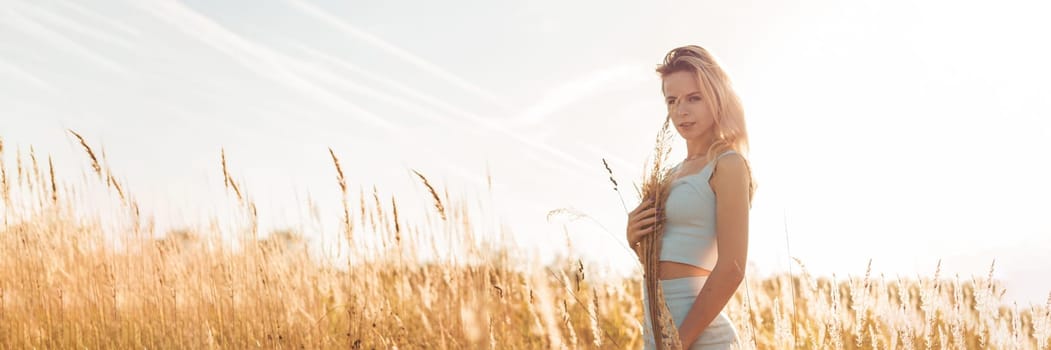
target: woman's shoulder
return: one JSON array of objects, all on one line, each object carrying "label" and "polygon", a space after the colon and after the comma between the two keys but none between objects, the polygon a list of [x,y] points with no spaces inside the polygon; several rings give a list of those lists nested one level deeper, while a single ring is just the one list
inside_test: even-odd
[{"label": "woman's shoulder", "polygon": [[738,200],[746,201],[750,208],[751,200],[755,191],[755,186],[750,163],[746,156],[742,152],[734,151],[728,151],[723,154],[715,161],[710,182],[713,191],[718,197],[731,198],[731,202]]},{"label": "woman's shoulder", "polygon": [[744,159],[746,157],[742,154],[743,153],[731,148],[729,149],[725,149],[720,152],[719,153],[716,157],[716,161],[717,160],[728,157],[736,157]]},{"label": "woman's shoulder", "polygon": [[740,152],[733,150],[728,150],[719,155],[714,161],[712,172],[712,176],[713,180],[717,178],[725,178],[750,179],[750,166],[747,158]]}]

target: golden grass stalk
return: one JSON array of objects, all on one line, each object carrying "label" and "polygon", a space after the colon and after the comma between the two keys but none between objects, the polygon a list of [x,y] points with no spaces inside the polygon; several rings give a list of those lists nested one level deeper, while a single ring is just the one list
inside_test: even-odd
[{"label": "golden grass stalk", "polygon": [[394,195],[391,196],[392,212],[394,224],[395,239],[397,244],[400,244],[401,240],[401,229],[399,221],[399,216],[396,201]]},{"label": "golden grass stalk", "polygon": [[[115,189],[122,203],[127,204],[128,202],[122,187],[107,166],[106,169],[107,170],[104,174],[102,164],[94,151],[83,136],[71,129],[66,130],[75,137],[82,147],[88,156],[91,163],[92,168],[102,181],[109,187]],[[105,158],[105,152],[103,149],[102,155],[103,161]]]},{"label": "golden grass stalk", "polygon": [[1034,306],[1032,313],[1033,317],[1036,319],[1032,325],[1034,337],[1036,338],[1037,348],[1044,349],[1048,348],[1048,341],[1051,340],[1051,294],[1050,292],[1043,312],[1039,312]]},{"label": "golden grass stalk", "polygon": [[229,172],[225,155],[225,149],[221,147],[221,164],[224,177],[224,184],[227,190],[233,190],[239,202],[243,203],[244,199],[239,188]]},{"label": "golden grass stalk", "polygon": [[[370,221],[374,229],[378,230],[381,225],[386,226],[385,216],[383,211],[383,207],[378,193],[378,188],[373,184],[372,193],[375,207],[374,211],[374,215]],[[383,242],[385,246],[388,240],[384,237]]]},{"label": "golden grass stalk", "polygon": [[107,175],[108,180],[108,184],[114,188],[117,192],[122,202],[122,203],[126,203],[126,198],[123,191],[122,187],[112,175],[112,174]]},{"label": "golden grass stalk", "polygon": [[35,155],[35,150],[33,146],[30,146],[30,152],[29,152],[32,168],[32,178],[27,174],[30,189],[32,192],[37,184],[42,184],[43,182],[42,178],[40,173],[39,166],[37,159]]},{"label": "golden grass stalk", "polygon": [[18,184],[21,185],[24,183],[24,175],[25,171],[24,170],[21,149],[19,146],[16,150],[16,164],[17,170]]},{"label": "golden grass stalk", "polygon": [[364,190],[363,186],[359,186],[358,202],[359,204],[360,214],[359,218],[363,223],[367,221],[368,215],[368,207],[365,198]]},{"label": "golden grass stalk", "polygon": [[252,235],[254,245],[258,240],[259,222],[259,218],[256,205],[253,201],[248,201],[248,208],[250,216],[250,228]]},{"label": "golden grass stalk", "polygon": [[5,204],[5,208],[9,208],[7,209],[10,210],[11,203],[10,198],[10,188],[7,177],[6,168],[3,157],[3,141],[4,140],[0,139],[0,190],[2,190],[2,197]]},{"label": "golden grass stalk", "polygon": [[566,329],[568,334],[567,336],[569,345],[573,348],[576,348],[578,344],[578,338],[576,333],[574,330],[574,325],[570,316],[570,312],[568,304],[568,300],[563,299],[562,307],[562,318],[563,324]]},{"label": "golden grass stalk", "polygon": [[348,196],[347,185],[345,177],[338,158],[332,149],[328,148],[331,157],[337,173],[337,183],[340,189],[342,197],[343,214],[344,214],[343,222],[346,238],[348,243],[352,242],[353,232],[353,227],[349,212],[349,204],[347,200]]},{"label": "golden grass stalk", "polygon": [[588,307],[588,313],[591,322],[589,324],[592,335],[594,348],[599,348],[603,345],[602,340],[602,332],[598,320],[599,304],[597,291],[593,286],[592,291],[592,298],[591,303],[587,303]]},{"label": "golden grass stalk", "polygon": [[609,175],[609,179],[613,186],[614,191],[618,193],[618,199],[619,198],[623,208],[624,208],[625,212],[628,212],[626,204],[624,202],[623,197],[619,195],[620,194],[619,189],[619,185],[614,176],[613,172],[605,158],[603,158],[602,161],[604,166],[606,170]]},{"label": "golden grass stalk", "polygon": [[[659,258],[664,227],[664,220],[659,218],[652,227],[653,232],[644,236],[636,249],[644,270],[644,284],[654,339],[658,349],[681,349],[682,345],[675,324],[667,307],[659,278]],[[655,208],[661,213],[665,212],[663,204],[669,193],[671,178],[666,166],[671,148],[670,114],[664,121],[661,129],[657,136],[652,167],[645,169],[639,194],[641,201],[645,198],[654,198],[656,202]]]},{"label": "golden grass stalk", "polygon": [[58,203],[58,195],[56,179],[54,167],[52,158],[49,154],[48,159],[51,189],[51,195],[53,204],[57,207]]},{"label": "golden grass stalk", "polygon": [[257,243],[259,226],[259,218],[256,205],[249,195],[248,191],[243,184],[239,186],[232,176],[227,165],[225,154],[225,149],[221,147],[221,164],[223,172],[225,186],[227,190],[233,190],[238,200],[240,207],[248,213],[250,226],[248,234],[251,234],[251,239],[248,240],[251,246],[256,247]]},{"label": "golden grass stalk", "polygon": [[102,169],[95,154],[92,149],[87,143],[83,137],[72,129],[66,130],[69,132],[77,139],[88,155],[91,161],[91,165],[93,169],[100,178],[101,179],[105,179],[102,173]]},{"label": "golden grass stalk", "polygon": [[446,214],[445,207],[438,193],[423,174],[413,169],[412,172],[421,180],[424,185],[428,190],[432,196],[435,203],[435,206],[443,221],[447,219]]}]

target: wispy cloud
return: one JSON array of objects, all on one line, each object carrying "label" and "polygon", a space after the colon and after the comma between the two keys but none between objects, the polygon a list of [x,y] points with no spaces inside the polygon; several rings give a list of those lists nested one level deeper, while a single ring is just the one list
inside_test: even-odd
[{"label": "wispy cloud", "polygon": [[[358,38],[426,71],[433,73],[462,88],[494,101],[499,100],[496,96],[458,77],[436,65],[410,53],[374,35],[359,29],[334,16],[323,11],[312,5],[296,0],[290,0],[291,4],[300,9],[305,13],[338,29],[347,34]],[[563,164],[554,166],[565,170],[567,176],[589,168],[584,161],[562,150],[509,129],[503,123],[468,112],[444,103],[434,103],[437,99],[399,84],[400,90],[409,92],[409,96],[415,96],[442,108],[451,114],[470,122],[469,127],[481,126],[490,131],[507,137],[554,158]],[[325,60],[334,61],[339,60],[328,56]],[[547,159],[542,156],[537,159]]]},{"label": "wispy cloud", "polygon": [[126,25],[117,20],[113,19],[90,10],[86,9],[74,2],[58,2],[58,4],[79,14],[95,21],[95,22],[104,24],[114,31],[121,32],[124,36],[136,38],[141,37],[141,32],[135,28]]},{"label": "wispy cloud", "polygon": [[37,38],[41,39],[49,43],[54,47],[80,56],[85,59],[109,71],[126,77],[129,73],[119,64],[97,51],[86,47],[78,43],[67,36],[44,25],[26,15],[26,13],[32,13],[34,10],[29,6],[18,5],[18,7],[9,7],[8,10],[13,10],[0,25],[3,25]]},{"label": "wispy cloud", "polygon": [[[453,104],[446,102],[447,99],[440,98],[418,90],[400,82],[387,77],[359,67],[345,59],[334,56],[294,42],[292,45],[314,59],[316,59],[358,76],[363,77],[376,83],[375,86],[380,86],[402,96],[417,100],[427,105],[450,115],[457,116],[467,116],[473,114]],[[474,122],[484,122],[481,120],[468,120]]]},{"label": "wispy cloud", "polygon": [[150,4],[131,2],[136,6],[173,25],[188,35],[226,55],[263,77],[273,80],[330,106],[339,111],[347,111],[350,117],[366,122],[389,132],[399,130],[397,125],[314,83],[296,74],[286,67],[303,64],[294,58],[282,54],[244,38],[180,3],[173,1],[161,1]]},{"label": "wispy cloud", "polygon": [[0,59],[0,74],[5,73],[10,76],[21,81],[37,87],[43,90],[50,91],[54,91],[53,86],[30,72],[4,60]]},{"label": "wispy cloud", "polygon": [[[430,109],[410,101],[401,96],[410,96],[430,102],[438,99],[421,93],[387,78],[360,69],[348,62],[300,45],[299,47],[305,52],[318,59],[380,83],[380,86],[393,88],[402,95],[388,93],[376,88],[372,85],[361,84],[359,79],[352,79],[337,71],[326,69],[322,66],[305,62],[293,64],[294,69],[314,79],[326,82],[376,101],[382,102],[412,111],[415,115],[429,120],[441,122],[451,122],[449,118],[442,116]],[[446,111],[459,111],[459,109],[446,103],[442,103],[436,106]]]},{"label": "wispy cloud", "polygon": [[[132,49],[134,45],[122,36],[128,35],[124,32],[120,34],[111,33],[100,29],[98,27],[82,23],[68,16],[60,15],[58,11],[46,10],[39,9],[34,6],[19,6],[20,12],[48,25],[66,30],[67,32],[74,33],[88,37],[127,49]],[[71,9],[76,9],[75,5],[67,5]]]},{"label": "wispy cloud", "polygon": [[504,108],[510,108],[503,98],[460,77],[448,71],[443,68],[409,52],[378,37],[362,30],[310,4],[297,0],[289,0],[290,5],[300,10],[306,14],[320,21],[336,28],[344,33],[357,38],[398,58],[408,62],[421,69],[437,76],[461,88]]},{"label": "wispy cloud", "polygon": [[557,87],[548,91],[540,100],[518,116],[508,121],[509,127],[517,128],[537,125],[556,113],[565,108],[588,98],[598,96],[612,89],[646,81],[646,71],[641,64],[617,64],[590,73],[581,77],[569,80]]},{"label": "wispy cloud", "polygon": [[[423,116],[446,122],[464,125],[465,128],[475,128],[479,126],[508,136],[512,139],[529,145],[532,150],[538,150],[552,156],[563,164],[546,157],[535,157],[563,170],[567,175],[577,173],[584,168],[580,160],[558,149],[511,132],[494,122],[446,103],[436,103],[451,114],[466,119],[469,123],[430,111],[416,103],[355,82],[338,73],[286,54],[281,53],[247,39],[233,32],[182,4],[171,2],[163,2],[155,4],[135,4],[149,13],[177,27],[188,35],[233,59],[258,75],[271,79],[342,110],[350,110],[352,116],[381,127],[390,132],[400,132],[404,129],[360,107],[336,92],[317,83],[321,81],[343,88],[349,89],[374,99],[397,104],[414,111]],[[400,84],[395,85],[392,80],[374,76],[408,94],[432,103],[441,100]],[[332,62],[343,62],[328,55],[319,56],[314,50],[315,56],[323,57]],[[354,68],[352,64],[344,62],[341,66]]]},{"label": "wispy cloud", "polygon": [[[483,134],[489,131],[508,136],[510,140],[525,144],[531,147],[519,151],[530,153],[537,159],[568,174],[580,170],[580,160],[568,154],[549,146],[540,138],[529,138],[513,132],[507,129],[499,123],[447,103],[436,97],[420,91],[388,78],[364,70],[343,59],[304,46],[296,45],[302,50],[311,56],[325,62],[378,82],[377,86],[388,87],[403,95],[392,95],[368,86],[357,83],[352,79],[342,77],[339,73],[319,69],[316,65],[306,65],[299,67],[316,79],[327,81],[336,85],[348,88],[377,100],[386,102],[409,110],[428,119],[454,125],[462,125],[464,130],[474,133]],[[554,162],[535,152],[560,156],[566,162]],[[425,106],[400,96],[407,96],[423,102],[429,106]]]}]

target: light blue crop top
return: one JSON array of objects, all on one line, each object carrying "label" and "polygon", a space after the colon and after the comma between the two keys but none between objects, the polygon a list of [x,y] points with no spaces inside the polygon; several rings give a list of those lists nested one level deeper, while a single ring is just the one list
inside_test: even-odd
[{"label": "light blue crop top", "polygon": [[[731,150],[721,154],[702,168],[699,172],[683,176],[673,181],[665,205],[666,216],[660,256],[659,260],[682,263],[710,270],[714,268],[718,257],[716,235],[716,207],[715,195],[709,184],[716,162],[722,157],[736,152]],[[673,169],[679,169],[681,163]]]}]

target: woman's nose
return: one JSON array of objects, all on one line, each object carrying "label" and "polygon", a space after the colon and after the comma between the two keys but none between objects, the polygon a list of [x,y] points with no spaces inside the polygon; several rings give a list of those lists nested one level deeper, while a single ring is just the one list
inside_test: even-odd
[{"label": "woman's nose", "polygon": [[682,105],[681,100],[676,100],[672,106],[672,108],[673,114],[678,115],[683,115],[687,114],[685,109]]}]

